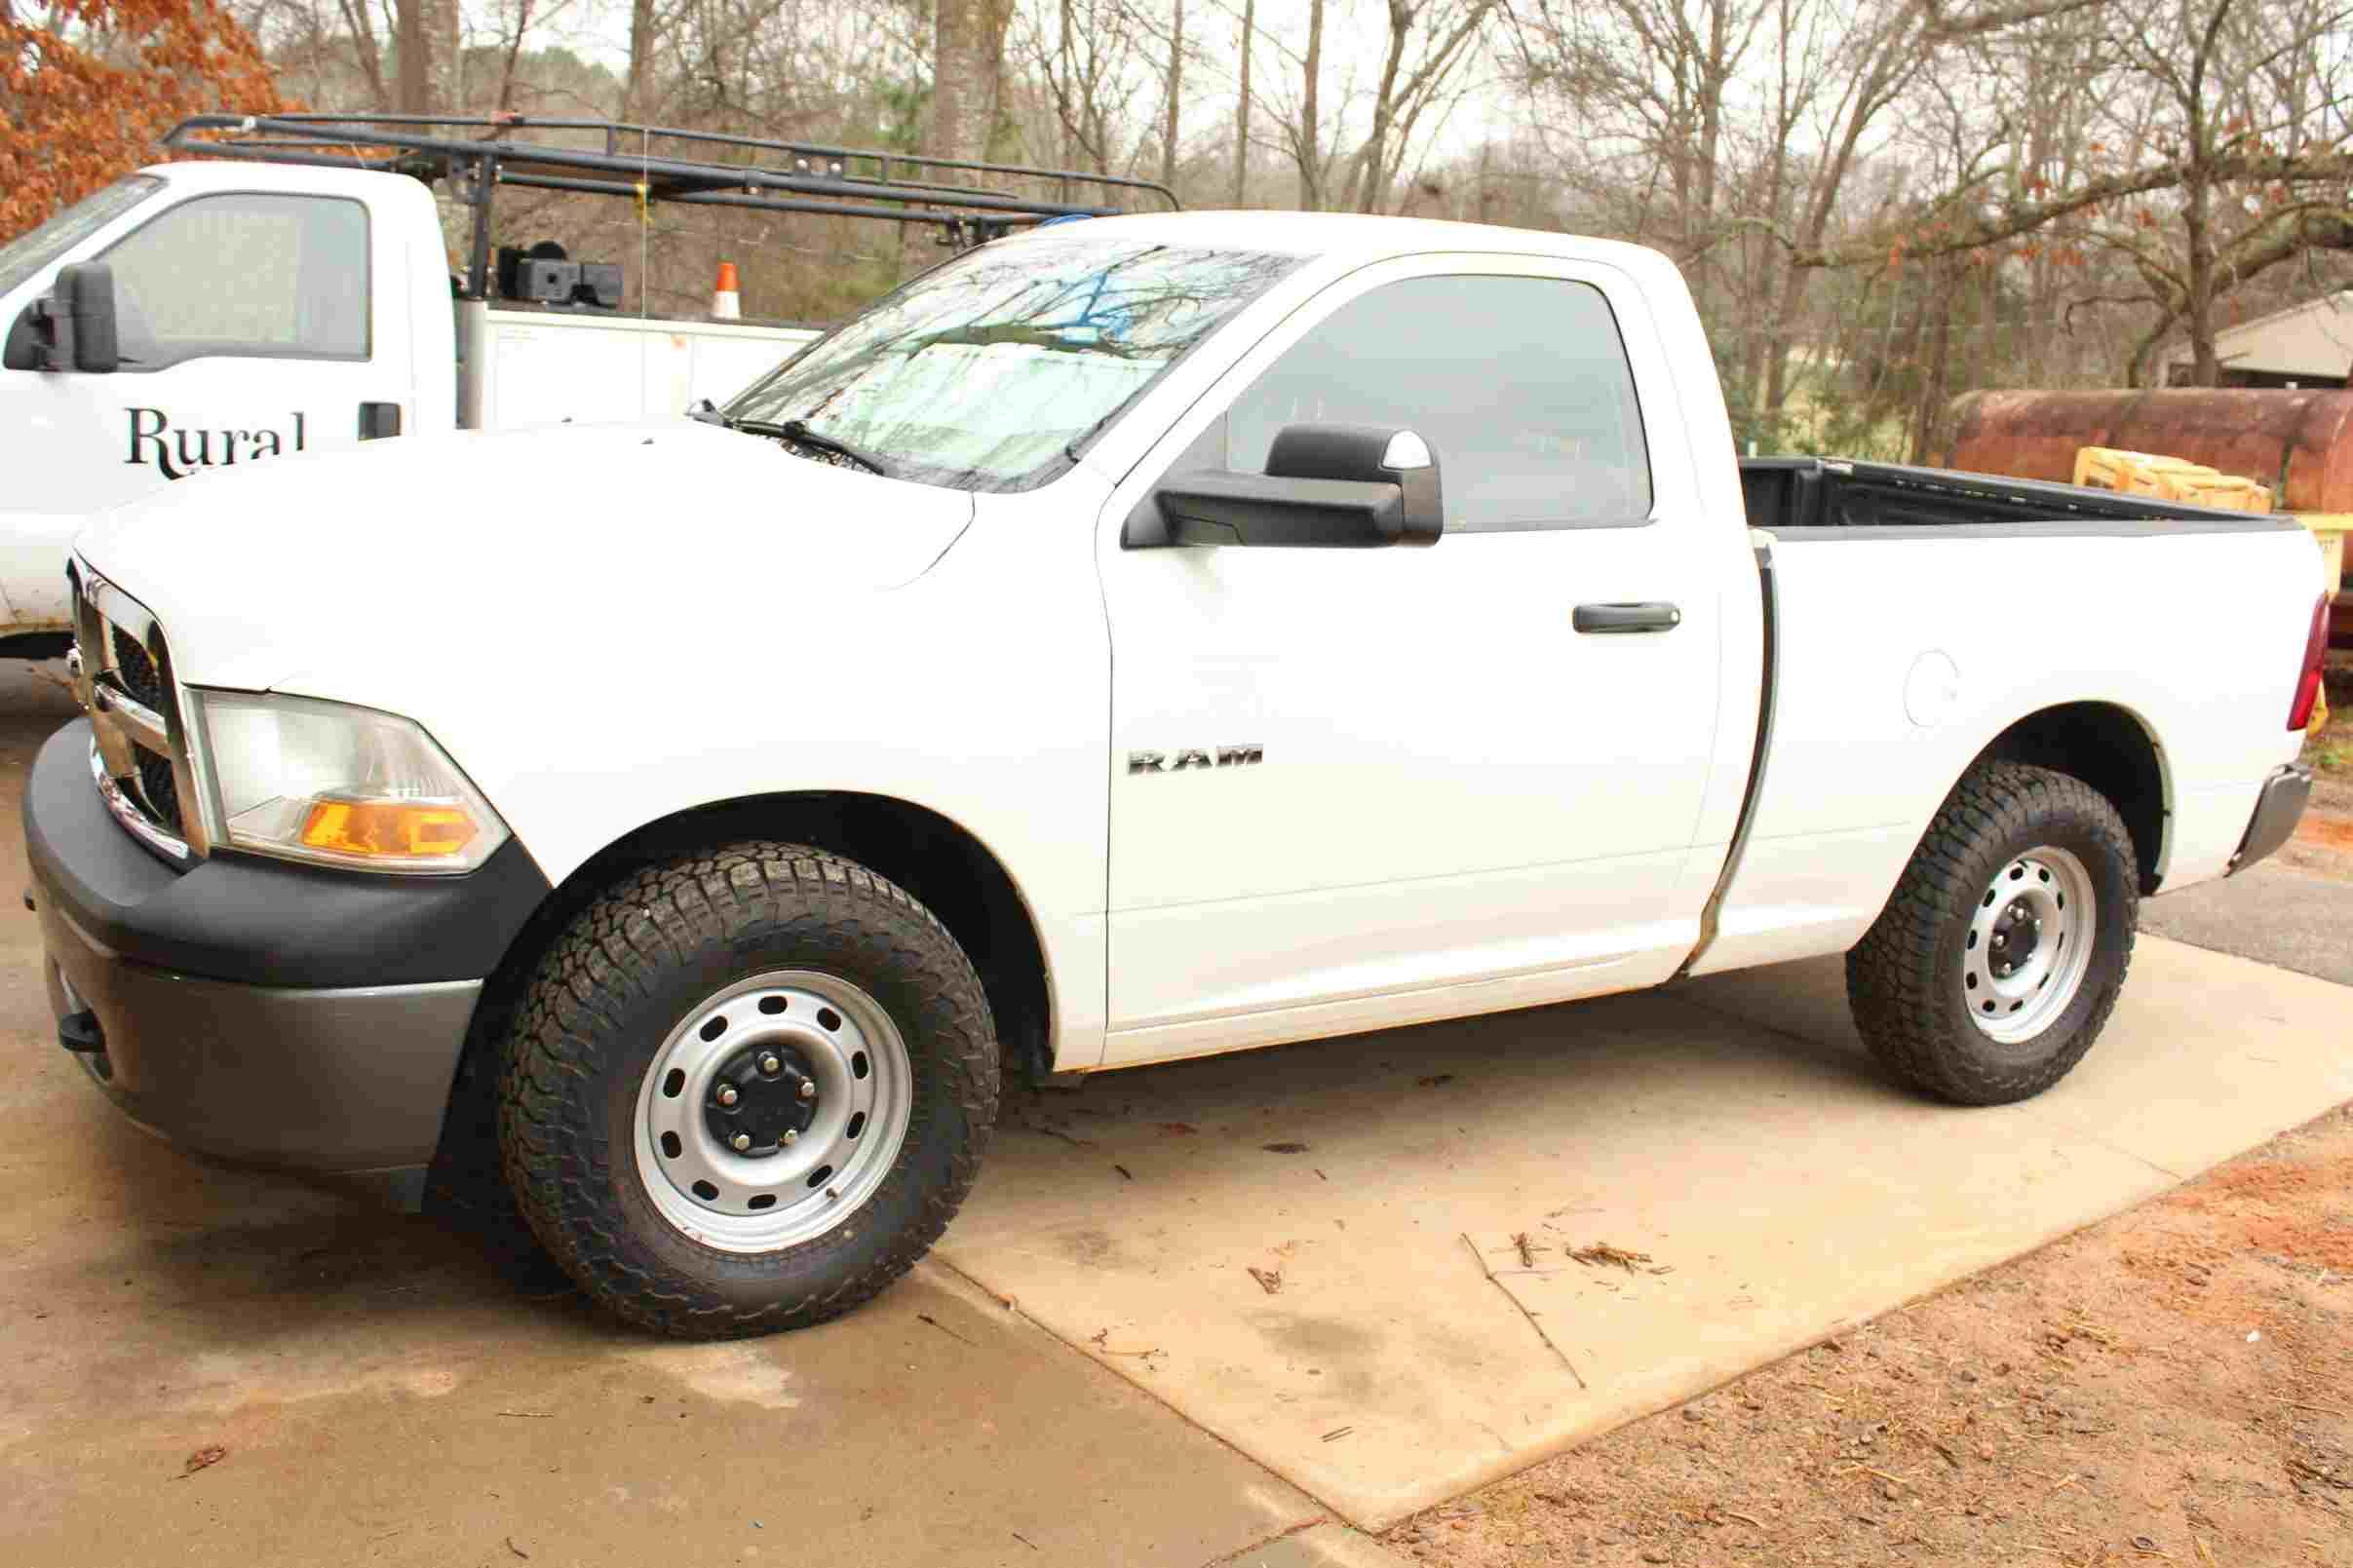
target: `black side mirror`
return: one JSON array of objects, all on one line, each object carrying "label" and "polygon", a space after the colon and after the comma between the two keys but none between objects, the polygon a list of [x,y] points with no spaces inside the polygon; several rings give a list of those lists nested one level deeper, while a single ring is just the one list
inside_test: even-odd
[{"label": "black side mirror", "polygon": [[120,364],[114,285],[109,265],[94,262],[59,268],[54,294],[29,304],[9,331],[0,366],[14,370],[115,372]]},{"label": "black side mirror", "polygon": [[1389,427],[1300,424],[1284,427],[1272,444],[1263,476],[1202,469],[1167,476],[1126,523],[1122,543],[1129,548],[1215,545],[1311,548],[1366,548],[1436,544],[1443,531],[1442,492],[1437,457],[1416,432]]}]

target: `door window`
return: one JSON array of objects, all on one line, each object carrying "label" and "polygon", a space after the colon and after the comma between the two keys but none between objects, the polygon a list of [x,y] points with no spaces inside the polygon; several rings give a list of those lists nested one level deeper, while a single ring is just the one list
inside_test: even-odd
[{"label": "door window", "polygon": [[131,175],[95,193],[27,233],[0,246],[0,295],[8,294],[92,235],[162,188],[164,181],[151,175]]},{"label": "door window", "polygon": [[1226,422],[1226,467],[1239,472],[1261,473],[1274,437],[1286,425],[1304,422],[1408,426],[1422,435],[1439,457],[1447,534],[1631,524],[1646,520],[1653,493],[1632,372],[1613,314],[1601,291],[1587,284],[1552,279],[1466,275],[1412,279],[1378,287],[1336,310],[1279,359],[1233,404]]},{"label": "door window", "polygon": [[369,353],[368,219],[364,204],[349,199],[254,193],[232,193],[199,198],[175,206],[120,242],[102,257],[113,267],[123,369],[146,371],[205,356],[366,360]]}]

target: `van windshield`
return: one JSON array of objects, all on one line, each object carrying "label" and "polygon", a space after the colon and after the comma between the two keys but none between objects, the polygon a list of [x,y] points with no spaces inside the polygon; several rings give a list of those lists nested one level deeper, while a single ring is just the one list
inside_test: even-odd
[{"label": "van windshield", "polygon": [[0,297],[7,296],[90,236],[153,194],[165,182],[150,175],[130,175],[62,210],[38,227],[0,247]]},{"label": "van windshield", "polygon": [[735,428],[856,451],[861,463],[903,478],[971,490],[1015,491],[1041,485],[1069,467],[1080,445],[1218,325],[1298,264],[1298,256],[1174,246],[1088,232],[1071,232],[987,245],[911,282],[805,350],[733,400],[718,417]]}]

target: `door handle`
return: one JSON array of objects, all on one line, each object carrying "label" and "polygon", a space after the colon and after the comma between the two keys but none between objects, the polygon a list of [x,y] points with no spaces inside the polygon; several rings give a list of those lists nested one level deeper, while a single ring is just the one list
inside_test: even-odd
[{"label": "door handle", "polygon": [[1677,605],[1661,601],[1600,603],[1579,605],[1573,610],[1572,623],[1574,631],[1581,633],[1611,634],[1661,632],[1673,630],[1681,623],[1681,613]]}]

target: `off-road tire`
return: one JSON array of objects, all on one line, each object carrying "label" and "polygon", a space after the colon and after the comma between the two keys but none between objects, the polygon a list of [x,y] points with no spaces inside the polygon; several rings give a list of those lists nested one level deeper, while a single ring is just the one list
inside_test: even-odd
[{"label": "off-road tire", "polygon": [[[1846,957],[1846,980],[1851,1012],[1860,1033],[1879,1059],[1909,1086],[1937,1098],[1971,1106],[2009,1103],[2037,1095],[2070,1071],[2089,1050],[2112,1012],[2129,967],[2137,924],[2138,865],[2129,833],[2111,802],[2075,777],[2037,767],[1995,761],[1971,768],[1942,805],[1875,923]],[[2091,965],[2067,1008],[2032,1038],[2014,1045],[1999,1045],[1977,1028],[1958,985],[1969,921],[2004,862],[2044,844],[2068,851],[2091,872],[2098,898]]]},{"label": "off-road tire", "polygon": [[[907,1271],[942,1233],[973,1183],[997,1108],[999,1053],[984,990],[961,947],[924,907],[899,887],[856,863],[806,846],[746,841],[629,873],[585,909],[550,946],[501,1051],[499,1136],[506,1178],[530,1228],[573,1281],[598,1303],[634,1324],[686,1339],[741,1337],[817,1323],[865,1302]],[[889,1171],[871,1197],[833,1229],[798,1244],[753,1254],[714,1249],[669,1224],[646,1195],[636,1167],[638,1089],[657,1049],[699,1001],[742,977],[780,969],[826,972],[859,986],[886,1011],[905,1041],[914,1082],[908,1127]]]}]

